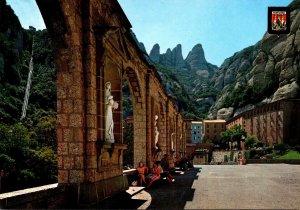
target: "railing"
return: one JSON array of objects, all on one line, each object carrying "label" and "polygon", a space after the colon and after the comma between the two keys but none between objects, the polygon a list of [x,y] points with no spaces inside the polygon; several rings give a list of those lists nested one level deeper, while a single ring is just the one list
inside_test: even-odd
[{"label": "railing", "polygon": [[[61,206],[65,199],[64,194],[64,188],[59,186],[56,182],[56,184],[52,184],[31,188],[0,194],[0,209],[13,208],[23,209],[24,208],[57,208]],[[39,205],[43,204],[43,206]]]}]

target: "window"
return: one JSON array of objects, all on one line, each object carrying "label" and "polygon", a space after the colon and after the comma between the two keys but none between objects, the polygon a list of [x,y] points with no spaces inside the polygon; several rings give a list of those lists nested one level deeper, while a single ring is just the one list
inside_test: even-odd
[{"label": "window", "polygon": [[216,128],[216,124],[214,124],[214,128]]},{"label": "window", "polygon": [[207,128],[209,128],[209,125],[207,123]]},{"label": "window", "polygon": [[194,132],[195,136],[197,132],[195,130]]}]

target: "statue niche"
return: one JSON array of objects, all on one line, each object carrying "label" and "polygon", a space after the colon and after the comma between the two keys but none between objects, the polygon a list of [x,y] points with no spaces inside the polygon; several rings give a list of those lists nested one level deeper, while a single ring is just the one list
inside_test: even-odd
[{"label": "statue niche", "polygon": [[111,94],[111,86],[112,86],[110,81],[105,83],[105,94],[104,98],[105,110],[105,139],[96,141],[97,157],[97,172],[101,172],[108,171],[113,169],[120,169],[122,164],[122,160],[123,150],[127,149],[127,145],[121,143],[115,142],[114,135],[114,130],[113,111],[118,109],[119,104],[113,100],[113,96]]},{"label": "statue niche", "polygon": [[159,159],[158,158],[159,154],[161,151],[161,150],[160,146],[158,142],[159,138],[158,122],[158,115],[155,115],[154,129],[155,143],[153,148],[152,149],[152,156],[153,160]]},{"label": "statue niche", "polygon": [[113,96],[111,94],[111,82],[106,82],[105,87],[106,88],[105,93],[106,115],[105,113],[105,141],[109,143],[115,143],[114,134],[113,128],[114,130],[113,114],[113,110],[118,109],[118,103],[113,100]]}]

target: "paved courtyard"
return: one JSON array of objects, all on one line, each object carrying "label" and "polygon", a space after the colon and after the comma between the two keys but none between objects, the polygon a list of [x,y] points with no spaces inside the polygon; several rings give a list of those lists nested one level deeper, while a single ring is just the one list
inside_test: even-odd
[{"label": "paved courtyard", "polygon": [[156,183],[148,189],[145,189],[131,198],[131,200],[128,196],[116,195],[98,204],[93,208],[102,209],[300,209],[300,165],[276,164],[251,164],[249,165],[201,165],[187,171],[183,174],[175,175],[176,181],[171,184],[165,181]]},{"label": "paved courtyard", "polygon": [[274,164],[252,164],[243,166],[239,165],[216,165],[198,166],[202,168],[198,174],[199,178],[195,180],[192,186],[195,189],[192,201],[186,201],[184,209],[246,209],[300,209],[300,165]]}]

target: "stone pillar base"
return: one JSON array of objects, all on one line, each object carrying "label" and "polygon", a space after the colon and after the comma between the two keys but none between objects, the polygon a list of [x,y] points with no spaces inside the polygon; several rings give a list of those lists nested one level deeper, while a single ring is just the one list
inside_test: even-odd
[{"label": "stone pillar base", "polygon": [[98,203],[102,200],[108,197],[115,195],[128,189],[129,188],[127,176],[120,176],[114,177],[109,179],[98,181],[94,183],[87,183],[69,184],[64,186],[66,190],[66,204],[65,208],[71,208],[90,207]]},{"label": "stone pillar base", "polygon": [[239,159],[239,165],[245,165],[246,163],[246,159]]}]

